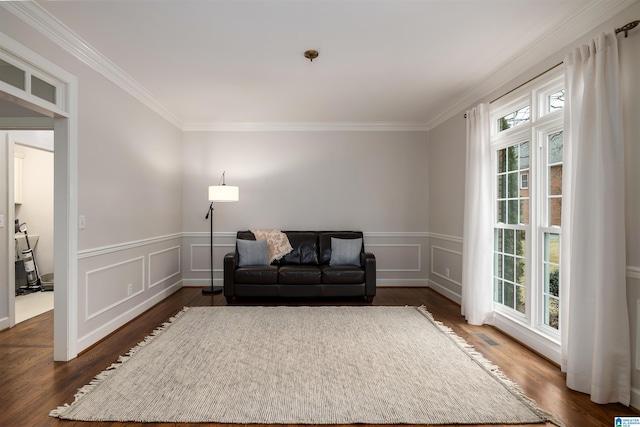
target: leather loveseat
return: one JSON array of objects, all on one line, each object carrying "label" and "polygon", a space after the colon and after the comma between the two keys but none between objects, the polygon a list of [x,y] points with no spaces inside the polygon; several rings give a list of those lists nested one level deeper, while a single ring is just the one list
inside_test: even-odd
[{"label": "leather loveseat", "polygon": [[[292,247],[291,251],[278,260],[260,265],[243,265],[238,247],[240,243],[244,246],[248,242],[236,242],[236,250],[225,255],[224,260],[224,294],[229,304],[235,297],[364,297],[367,302],[371,302],[376,293],[376,260],[373,254],[364,250],[363,233],[356,231],[284,231]],[[338,248],[345,244],[351,246],[351,261],[340,260],[338,253],[343,254],[344,250]],[[250,231],[238,231],[237,241],[243,240],[256,241],[255,235]]]}]

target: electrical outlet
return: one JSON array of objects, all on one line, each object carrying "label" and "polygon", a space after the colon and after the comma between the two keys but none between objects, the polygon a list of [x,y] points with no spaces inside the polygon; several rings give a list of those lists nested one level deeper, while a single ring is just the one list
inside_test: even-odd
[{"label": "electrical outlet", "polygon": [[0,228],[3,228],[4,227],[5,219],[4,215],[0,215]]},{"label": "electrical outlet", "polygon": [[127,296],[131,296],[133,292],[133,284],[128,284],[127,291]]},{"label": "electrical outlet", "polygon": [[448,279],[450,276],[450,271],[448,267],[446,268],[445,269],[445,274]]}]

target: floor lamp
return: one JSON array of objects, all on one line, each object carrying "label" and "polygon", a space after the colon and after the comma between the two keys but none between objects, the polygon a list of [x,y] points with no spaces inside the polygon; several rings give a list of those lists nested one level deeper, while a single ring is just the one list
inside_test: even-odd
[{"label": "floor lamp", "polygon": [[209,186],[208,190],[210,205],[205,218],[210,220],[210,268],[211,282],[210,287],[206,287],[202,289],[202,293],[206,295],[221,293],[223,289],[222,287],[214,287],[213,266],[213,218],[214,202],[234,202],[239,200],[239,188],[236,186],[227,186],[225,182],[225,172],[223,172],[221,179],[218,185],[214,186]]}]

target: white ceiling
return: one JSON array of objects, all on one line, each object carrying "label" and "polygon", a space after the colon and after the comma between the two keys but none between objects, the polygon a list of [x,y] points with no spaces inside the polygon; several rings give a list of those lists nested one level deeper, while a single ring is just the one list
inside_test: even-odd
[{"label": "white ceiling", "polygon": [[[635,0],[257,0],[174,0],[82,1],[44,1],[38,4],[136,82],[184,128],[239,122],[320,123],[377,123],[432,124],[449,111],[469,106],[463,103],[469,93],[513,65],[530,67],[581,35],[575,32],[589,30]],[[302,53],[308,49],[319,50],[319,57],[311,63]]]}]

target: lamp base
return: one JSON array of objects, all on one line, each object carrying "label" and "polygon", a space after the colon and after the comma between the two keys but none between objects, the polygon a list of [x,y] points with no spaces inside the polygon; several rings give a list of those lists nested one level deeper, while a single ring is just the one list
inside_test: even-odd
[{"label": "lamp base", "polygon": [[202,290],[202,294],[205,295],[209,295],[218,294],[222,293],[223,289],[222,287],[213,287],[209,286],[207,287],[203,287]]}]

